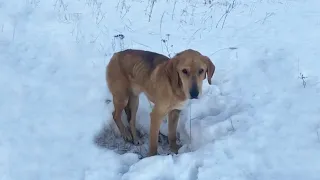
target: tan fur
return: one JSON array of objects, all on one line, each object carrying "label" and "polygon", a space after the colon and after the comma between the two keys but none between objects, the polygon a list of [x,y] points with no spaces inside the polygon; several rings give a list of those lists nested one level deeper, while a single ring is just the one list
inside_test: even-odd
[{"label": "tan fur", "polygon": [[[211,79],[216,68],[209,58],[192,49],[188,49],[179,53],[171,59],[163,55],[148,51],[138,50],[125,50],[114,54],[107,66],[106,74],[107,84],[113,97],[113,102],[115,110],[113,112],[113,118],[116,124],[125,140],[132,141],[136,144],[141,143],[137,135],[135,125],[137,111],[139,104],[139,93],[145,93],[149,100],[154,103],[154,107],[150,115],[151,122],[149,136],[149,151],[148,156],[152,156],[157,154],[159,128],[164,117],[168,114],[169,145],[172,152],[177,153],[180,147],[176,143],[176,130],[180,112],[187,100],[191,98],[197,98],[197,91],[200,96],[202,92],[202,81],[207,77],[208,83],[211,84]],[[126,112],[130,126],[130,132],[121,121],[121,114],[124,109]]]}]

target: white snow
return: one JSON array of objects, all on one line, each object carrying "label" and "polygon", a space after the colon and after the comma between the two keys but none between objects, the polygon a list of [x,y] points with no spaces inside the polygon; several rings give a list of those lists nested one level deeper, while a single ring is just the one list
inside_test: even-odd
[{"label": "white snow", "polygon": [[[115,179],[132,180],[196,180],[320,180],[320,174],[320,32],[320,0],[236,0],[232,9],[232,0],[218,0],[204,5],[205,0],[157,0],[151,9],[152,0],[77,0],[56,0],[52,1],[38,0],[11,0],[0,2],[0,180],[111,180]],[[213,78],[213,86],[204,81],[204,94],[199,100],[195,100],[183,110],[178,129],[183,146],[177,155],[169,154],[166,142],[160,143],[159,151],[162,155],[140,159],[147,152],[148,134],[143,135],[144,145],[137,147],[124,143],[117,133],[100,135],[100,144],[96,142],[100,131],[114,125],[111,115],[113,109],[112,104],[104,102],[111,98],[105,82],[105,68],[113,52],[127,48],[151,50],[171,56],[178,52],[188,48],[192,48],[210,57],[216,66],[216,71]],[[141,96],[141,101],[137,117],[139,131],[148,133],[150,106],[145,96]],[[163,134],[167,135],[167,124],[165,121],[160,129]],[[229,6],[230,10],[225,19],[224,15]],[[123,39],[114,35],[124,34]]]}]

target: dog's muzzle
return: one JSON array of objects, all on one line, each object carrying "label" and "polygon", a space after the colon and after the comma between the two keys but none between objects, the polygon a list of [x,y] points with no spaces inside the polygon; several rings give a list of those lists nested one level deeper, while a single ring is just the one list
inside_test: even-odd
[{"label": "dog's muzzle", "polygon": [[199,94],[199,89],[198,91],[197,83],[193,82],[192,85],[192,86],[189,92],[190,96],[190,99],[197,99]]}]

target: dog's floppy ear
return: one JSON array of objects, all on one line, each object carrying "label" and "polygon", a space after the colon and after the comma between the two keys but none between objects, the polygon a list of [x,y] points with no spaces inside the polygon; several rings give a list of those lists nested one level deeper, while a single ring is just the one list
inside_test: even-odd
[{"label": "dog's floppy ear", "polygon": [[177,66],[179,59],[175,57],[171,59],[169,59],[166,69],[169,80],[171,85],[173,89],[176,89],[181,88],[182,84],[181,80],[179,76],[178,70],[176,66]]},{"label": "dog's floppy ear", "polygon": [[211,79],[215,71],[215,66],[212,62],[209,57],[205,56],[203,56],[203,59],[207,66],[207,69],[205,77],[205,79],[207,74],[207,79],[209,84],[211,85]]}]

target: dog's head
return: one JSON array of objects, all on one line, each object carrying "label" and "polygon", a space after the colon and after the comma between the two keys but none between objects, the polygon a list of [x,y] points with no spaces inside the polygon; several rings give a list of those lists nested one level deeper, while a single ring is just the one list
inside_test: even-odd
[{"label": "dog's head", "polygon": [[189,49],[179,53],[169,60],[168,65],[168,75],[172,86],[174,90],[182,90],[187,97],[191,99],[195,99],[202,94],[202,82],[206,77],[210,85],[211,83],[211,79],[213,75],[215,70],[215,66],[208,57],[201,54],[197,51]]}]

